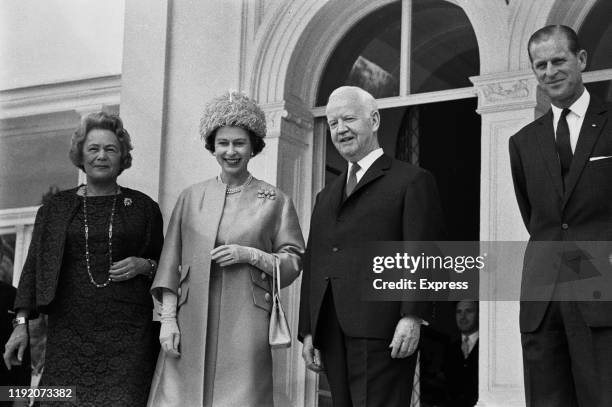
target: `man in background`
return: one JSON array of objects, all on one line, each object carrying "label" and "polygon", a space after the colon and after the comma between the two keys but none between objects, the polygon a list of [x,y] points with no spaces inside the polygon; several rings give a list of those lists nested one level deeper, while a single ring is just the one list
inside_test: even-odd
[{"label": "man in background", "polygon": [[453,407],[472,407],[478,402],[478,341],[479,335],[478,328],[479,314],[477,301],[466,300],[457,302],[455,315],[457,327],[460,333],[460,338],[450,343],[446,350],[444,359],[443,368],[448,396],[448,403],[444,406]]}]

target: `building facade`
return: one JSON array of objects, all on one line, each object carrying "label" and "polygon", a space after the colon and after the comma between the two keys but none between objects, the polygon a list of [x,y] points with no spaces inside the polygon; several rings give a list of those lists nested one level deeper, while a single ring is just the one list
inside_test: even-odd
[{"label": "building facade", "polygon": [[[82,115],[100,109],[119,111],[134,140],[134,165],[120,177],[120,183],[141,190],[159,201],[166,220],[182,188],[218,174],[218,166],[199,141],[198,125],[204,102],[229,89],[241,90],[260,102],[268,118],[267,147],[250,165],[254,175],[280,187],[294,199],[304,233],[308,231],[309,219],[316,193],[343,168],[328,140],[323,108],[330,90],[343,84],[355,84],[370,90],[377,98],[382,117],[381,144],[388,153],[430,169],[437,177],[451,234],[454,240],[521,241],[527,238],[515,201],[507,149],[509,137],[548,108],[529,67],[526,43],[532,32],[547,24],[560,23],[575,28],[590,56],[584,79],[591,92],[612,100],[612,23],[612,4],[606,0],[229,0],[129,0],[123,13],[123,59],[120,73],[0,90],[0,142],[4,151],[44,153],[29,159],[43,163],[25,172],[6,165],[0,167],[5,185],[1,192],[0,233],[6,235],[14,253],[13,281],[17,281],[28,245],[38,198],[53,185],[66,189],[82,179],[66,158],[66,141]],[[480,406],[524,406],[517,302],[491,301],[480,303]],[[275,350],[275,396],[279,405],[305,406],[326,405],[325,386],[303,365],[299,343],[287,350]],[[299,281],[286,289],[288,318],[296,332],[299,301]],[[499,260],[520,280],[521,260],[514,257]],[[481,275],[481,290],[494,291],[499,282],[494,275]],[[41,147],[36,136],[57,141]]]}]

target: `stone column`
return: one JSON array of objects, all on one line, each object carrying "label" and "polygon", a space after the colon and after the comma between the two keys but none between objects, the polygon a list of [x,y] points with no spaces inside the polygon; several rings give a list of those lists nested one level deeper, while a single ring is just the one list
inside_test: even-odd
[{"label": "stone column", "polygon": [[[312,194],[311,178],[312,159],[313,116],[303,104],[284,101],[262,105],[267,117],[268,133],[266,139],[266,147],[260,157],[252,162],[252,170],[262,175],[265,180],[275,185],[291,197],[296,208],[303,234],[307,234],[311,210]],[[286,406],[299,406],[304,402],[305,394],[306,370],[301,357],[301,345],[296,340],[290,349],[273,351],[274,368],[275,404]],[[293,336],[296,337],[299,319],[299,307],[301,276],[292,285],[284,289],[282,295],[283,303]]]},{"label": "stone column", "polygon": [[[495,73],[471,78],[478,93],[478,111],[482,120],[481,157],[481,191],[480,240],[484,242],[491,241],[526,241],[528,237],[519,212],[515,197],[511,175],[508,145],[511,136],[535,118],[537,103],[537,83],[530,70]],[[524,406],[523,376],[519,326],[518,321],[519,301],[481,301],[480,306],[479,369],[479,406]],[[523,258],[508,256],[504,258],[492,259],[491,270],[502,269],[511,272],[511,284],[520,284]],[[481,273],[480,288],[482,299],[491,298],[491,293],[506,289],[496,274],[487,272]],[[506,274],[504,284],[509,282]]]}]

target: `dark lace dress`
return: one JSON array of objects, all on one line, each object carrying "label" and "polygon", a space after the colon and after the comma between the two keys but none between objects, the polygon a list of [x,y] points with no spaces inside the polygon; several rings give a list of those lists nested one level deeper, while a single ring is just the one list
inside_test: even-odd
[{"label": "dark lace dress", "polygon": [[[76,386],[77,406],[142,406],[146,404],[159,347],[158,338],[158,323],[152,323],[152,309],[135,300],[149,293],[150,282],[148,277],[142,275],[122,283],[113,283],[103,288],[96,288],[90,281],[86,269],[83,207],[81,203],[67,230],[63,259],[56,295],[49,308],[46,357],[41,386]],[[119,194],[117,200],[113,231],[112,248],[113,262],[131,256],[141,256],[142,241],[148,220],[145,214]],[[92,274],[98,284],[107,280],[109,266],[108,251],[108,228],[113,196],[88,197],[89,250]],[[49,406],[59,405],[55,402]]]}]

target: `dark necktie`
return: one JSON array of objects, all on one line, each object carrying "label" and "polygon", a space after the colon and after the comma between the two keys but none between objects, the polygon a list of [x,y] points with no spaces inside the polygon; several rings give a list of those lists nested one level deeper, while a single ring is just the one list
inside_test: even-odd
[{"label": "dark necktie", "polygon": [[356,174],[360,169],[361,168],[358,163],[354,163],[351,168],[348,178],[346,186],[346,197],[350,196],[350,195],[354,189],[357,183],[357,178]]},{"label": "dark necktie", "polygon": [[469,338],[466,334],[466,336],[463,336],[461,347],[461,349],[465,359],[467,359],[468,358],[470,353],[469,344]]},{"label": "dark necktie", "polygon": [[556,138],[556,142],[557,150],[561,165],[561,172],[564,179],[569,171],[571,164],[573,154],[572,153],[569,129],[566,117],[570,112],[572,110],[565,108],[562,112],[557,125]]}]

